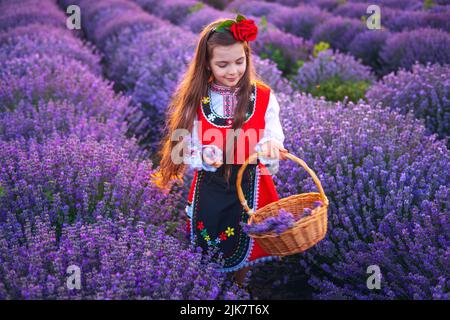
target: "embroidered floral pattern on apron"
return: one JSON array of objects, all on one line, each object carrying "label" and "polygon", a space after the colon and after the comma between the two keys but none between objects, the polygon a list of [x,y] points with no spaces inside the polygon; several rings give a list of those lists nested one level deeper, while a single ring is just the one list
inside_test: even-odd
[{"label": "embroidered floral pattern on apron", "polygon": [[234,228],[229,227],[224,231],[220,232],[220,234],[216,237],[214,241],[212,241],[210,236],[207,231],[207,230],[204,226],[204,225],[203,221],[199,221],[197,224],[197,229],[200,230],[204,240],[206,241],[209,246],[216,246],[223,241],[227,240],[229,237],[234,236]]}]

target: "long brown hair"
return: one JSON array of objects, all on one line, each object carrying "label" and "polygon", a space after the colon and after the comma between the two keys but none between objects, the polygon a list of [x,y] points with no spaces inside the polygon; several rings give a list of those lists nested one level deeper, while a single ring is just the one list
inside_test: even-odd
[{"label": "long brown hair", "polygon": [[[166,131],[165,135],[160,144],[160,150],[157,154],[161,159],[157,176],[159,180],[155,183],[164,189],[174,177],[182,181],[182,177],[185,169],[185,164],[177,164],[172,161],[171,154],[178,141],[171,141],[172,133],[178,129],[186,129],[192,133],[193,124],[198,107],[202,98],[208,95],[208,84],[213,78],[212,71],[208,68],[214,47],[219,45],[224,46],[232,45],[238,42],[233,36],[231,32],[214,32],[212,29],[227,19],[218,19],[205,27],[200,34],[194,57],[175,92],[168,107],[165,127]],[[237,85],[240,88],[238,93],[238,103],[235,114],[232,129],[236,130],[242,127],[248,107],[252,88],[252,81],[257,81],[263,83],[255,71],[252,63],[251,54],[251,49],[248,42],[244,41],[243,44],[246,57],[246,69],[242,77]],[[231,170],[231,165],[224,162],[224,176],[228,184]],[[231,144],[227,143],[228,145],[236,147],[236,143]],[[232,150],[227,149],[225,154],[227,154]],[[233,136],[236,142],[237,137]]]}]

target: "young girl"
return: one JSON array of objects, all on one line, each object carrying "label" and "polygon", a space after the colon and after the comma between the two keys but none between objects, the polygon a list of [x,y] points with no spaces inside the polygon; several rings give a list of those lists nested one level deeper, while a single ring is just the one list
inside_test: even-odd
[{"label": "young girl", "polygon": [[[284,153],[288,151],[283,147],[284,135],[279,119],[279,105],[269,86],[258,79],[253,68],[249,43],[257,37],[257,25],[239,14],[235,20],[219,19],[205,27],[200,36],[193,60],[174,95],[170,105],[166,127],[168,131],[163,143],[159,174],[160,178],[159,185],[166,187],[173,177],[180,178],[183,174],[187,163],[195,169],[188,198],[187,213],[187,229],[190,234],[192,244],[206,250],[210,247],[218,248],[223,255],[224,266],[220,271],[233,272],[237,283],[242,286],[246,273],[252,265],[275,258],[266,253],[253,239],[243,232],[240,222],[247,223],[248,215],[237,197],[236,184],[237,173],[242,163],[255,151],[259,151],[266,158],[260,157],[257,163],[250,163],[244,172],[241,185],[249,207],[255,210],[279,199],[268,167],[278,164],[278,159],[285,159]],[[174,160],[173,156],[177,142],[173,135],[177,129],[187,129],[191,134],[189,155],[184,154],[184,164]],[[244,149],[236,144],[243,137],[245,144]]]}]

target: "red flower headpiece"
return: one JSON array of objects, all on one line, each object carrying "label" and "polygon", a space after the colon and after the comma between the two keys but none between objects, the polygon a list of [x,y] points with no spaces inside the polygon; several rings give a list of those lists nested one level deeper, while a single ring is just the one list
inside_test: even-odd
[{"label": "red flower headpiece", "polygon": [[223,32],[227,31],[231,32],[236,40],[241,41],[251,41],[255,40],[258,32],[258,28],[254,22],[254,21],[250,19],[246,19],[243,15],[238,14],[235,20],[230,19],[223,22],[215,28],[213,30],[217,32]]}]

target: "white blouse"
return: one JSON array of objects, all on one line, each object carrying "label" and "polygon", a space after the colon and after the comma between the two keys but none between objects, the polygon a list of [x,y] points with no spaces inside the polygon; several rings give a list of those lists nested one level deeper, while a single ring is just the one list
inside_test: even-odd
[{"label": "white blouse", "polygon": [[[284,142],[285,136],[279,118],[280,107],[275,95],[271,92],[265,116],[265,128],[263,136],[256,145],[254,151],[259,151],[262,144],[270,140],[274,140],[284,147]],[[202,169],[208,171],[216,171],[216,168],[207,164],[202,161],[202,152],[201,154],[202,147],[198,135],[198,126],[199,122],[197,114],[194,121],[192,132],[191,150],[195,150],[198,152],[191,152],[191,156],[185,162],[195,169]],[[224,115],[223,106],[223,98],[221,94],[211,90],[211,106],[214,112],[222,116]],[[271,173],[270,167],[274,168],[278,166],[279,159],[271,159],[260,157],[260,161],[267,166]],[[211,146],[216,148],[216,152],[221,153],[222,151],[214,145]]]}]

